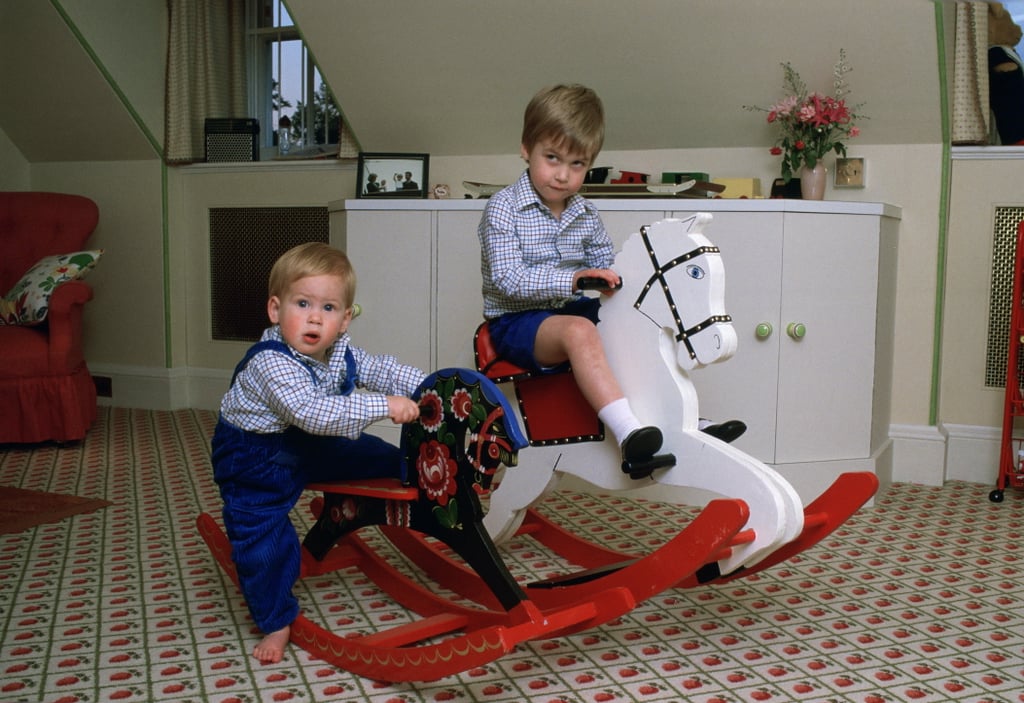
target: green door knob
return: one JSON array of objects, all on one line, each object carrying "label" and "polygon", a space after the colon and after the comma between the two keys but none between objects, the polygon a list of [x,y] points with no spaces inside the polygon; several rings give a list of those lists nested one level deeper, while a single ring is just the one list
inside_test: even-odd
[{"label": "green door knob", "polygon": [[790,322],[787,327],[787,334],[792,338],[796,340],[802,339],[806,334],[806,328],[803,323],[795,322]]},{"label": "green door knob", "polygon": [[757,325],[755,329],[755,336],[759,339],[765,339],[771,336],[773,329],[772,325],[768,322],[762,322]]}]

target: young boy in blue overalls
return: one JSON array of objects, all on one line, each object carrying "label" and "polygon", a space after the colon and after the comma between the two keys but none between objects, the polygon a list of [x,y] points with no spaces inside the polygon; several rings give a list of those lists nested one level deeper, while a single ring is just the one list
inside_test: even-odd
[{"label": "young boy in blue overalls", "polygon": [[[346,254],[325,244],[314,242],[297,246],[281,256],[273,266],[269,280],[268,316],[272,324],[241,361],[221,405],[219,419],[212,441],[213,472],[224,502],[223,517],[244,598],[254,620],[264,636],[254,649],[254,656],[263,663],[280,662],[299,606],[292,590],[300,569],[300,542],[288,515],[308,483],[344,479],[402,476],[400,449],[379,438],[362,433],[369,424],[388,418],[399,424],[412,421],[420,415],[417,404],[409,398],[424,378],[423,372],[386,355],[372,355],[352,345],[347,329],[352,319],[356,277]],[[357,386],[371,392],[352,393]]]}]

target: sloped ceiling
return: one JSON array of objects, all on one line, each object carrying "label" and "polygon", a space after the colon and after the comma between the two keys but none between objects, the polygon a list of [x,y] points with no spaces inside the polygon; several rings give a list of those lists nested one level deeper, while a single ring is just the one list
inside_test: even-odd
[{"label": "sloped ceiling", "polygon": [[[940,143],[942,139],[934,3],[930,0],[498,0],[286,0],[364,150],[425,152],[437,155],[479,155],[516,153],[523,107],[538,88],[556,82],[582,82],[595,88],[605,101],[608,125],[605,150],[769,146],[775,135],[760,115],[743,110],[743,104],[769,105],[781,96],[781,61],[790,61],[813,89],[830,91],[832,67],[840,47],[845,48],[851,65],[852,102],[864,102],[861,144]],[[0,127],[30,162],[148,159],[158,155],[132,115],[134,108],[124,104],[51,0],[0,0]],[[81,12],[104,11],[109,15],[117,3],[90,4],[73,2]],[[159,82],[162,77],[150,65],[138,80]],[[119,32],[139,30],[127,21]],[[159,136],[160,124],[148,128]]]},{"label": "sloped ceiling", "polygon": [[831,93],[833,65],[842,46],[854,71],[849,76],[853,103],[865,102],[863,110],[871,119],[862,123],[862,143],[937,143],[942,142],[934,4],[928,0],[505,0],[372,0],[287,0],[289,8],[365,151],[426,152],[439,155],[514,153],[517,149],[523,107],[538,88],[555,82],[580,82],[595,88],[606,103],[608,150],[769,145],[774,135],[761,116],[742,109],[743,104],[769,105],[781,96],[781,61],[791,61],[811,88]]},{"label": "sloped ceiling", "polygon": [[44,0],[0,0],[0,96],[0,126],[29,162],[100,161],[148,159],[157,155],[125,106],[51,2]]}]

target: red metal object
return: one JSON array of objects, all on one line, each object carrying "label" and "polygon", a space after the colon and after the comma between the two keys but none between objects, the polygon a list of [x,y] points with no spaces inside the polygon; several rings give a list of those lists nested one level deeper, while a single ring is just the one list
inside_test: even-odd
[{"label": "red metal object", "polygon": [[[311,654],[338,667],[364,677],[382,681],[426,681],[446,677],[492,661],[508,653],[519,643],[535,639],[546,639],[593,626],[619,616],[634,608],[636,603],[625,589],[606,589],[588,598],[546,609],[529,600],[523,600],[508,611],[459,605],[414,582],[394,569],[358,536],[352,534],[333,548],[327,559],[318,562],[304,551],[303,577],[354,567],[360,570],[399,603],[420,615],[420,619],[363,636],[345,636],[329,631],[301,614],[291,625],[291,641]],[[237,576],[230,555],[230,545],[222,529],[208,513],[197,518],[197,527],[217,562],[237,586]]]},{"label": "red metal object", "polygon": [[1014,269],[1014,275],[1005,389],[1004,411],[999,471],[996,486],[989,496],[993,502],[1002,502],[1006,488],[1024,489],[1024,429],[1017,426],[1016,420],[1024,415],[1024,388],[1021,384],[1020,349],[1024,341],[1024,221],[1018,224]]}]

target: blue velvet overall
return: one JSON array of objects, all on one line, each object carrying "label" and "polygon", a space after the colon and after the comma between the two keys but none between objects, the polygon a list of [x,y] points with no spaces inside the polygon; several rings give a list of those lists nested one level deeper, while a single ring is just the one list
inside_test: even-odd
[{"label": "blue velvet overall", "polygon": [[[398,448],[375,436],[364,434],[354,440],[338,437],[312,435],[293,426],[278,434],[260,434],[239,429],[220,418],[212,439],[212,460],[214,475],[224,503],[223,517],[243,595],[256,624],[264,634],[273,632],[290,624],[299,613],[299,604],[292,591],[300,569],[300,541],[289,516],[307,483],[336,480],[402,476],[402,460]],[[275,340],[266,340],[251,347],[236,368],[231,382],[256,354],[266,351],[289,354],[287,345]],[[355,364],[350,352],[346,355],[347,379],[340,393],[346,395],[353,391],[356,378]]]}]

